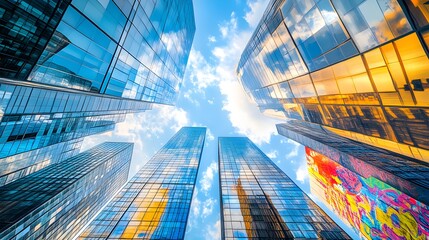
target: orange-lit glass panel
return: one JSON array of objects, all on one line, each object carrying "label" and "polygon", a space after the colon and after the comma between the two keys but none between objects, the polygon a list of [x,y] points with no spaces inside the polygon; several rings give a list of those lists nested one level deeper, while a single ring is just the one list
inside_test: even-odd
[{"label": "orange-lit glass panel", "polygon": [[384,66],[385,66],[385,62],[383,58],[383,56],[380,50],[380,48],[378,48],[364,54],[365,59],[370,69],[379,67]]},{"label": "orange-lit glass panel", "polygon": [[344,94],[349,94],[356,93],[357,91],[354,84],[353,79],[350,77],[347,77],[343,78],[337,79],[337,83],[341,93]]},{"label": "orange-lit glass panel", "polygon": [[369,78],[366,72],[365,73],[357,75],[354,75],[353,78],[354,84],[357,91],[359,93],[374,92],[374,91]]},{"label": "orange-lit glass panel", "polygon": [[395,88],[393,84],[392,80],[388,71],[386,67],[378,67],[380,68],[371,69],[370,71],[374,82],[379,93],[380,92],[386,92],[395,91]]}]

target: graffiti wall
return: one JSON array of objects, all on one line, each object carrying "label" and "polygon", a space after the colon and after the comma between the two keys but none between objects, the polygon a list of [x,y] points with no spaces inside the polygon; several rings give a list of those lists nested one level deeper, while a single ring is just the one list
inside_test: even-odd
[{"label": "graffiti wall", "polygon": [[321,154],[307,147],[306,152],[309,175],[310,175],[311,192],[326,204],[344,221],[352,226],[358,234],[367,239],[429,239],[429,207],[422,203],[401,192],[387,184],[373,177],[367,178],[362,177]]}]

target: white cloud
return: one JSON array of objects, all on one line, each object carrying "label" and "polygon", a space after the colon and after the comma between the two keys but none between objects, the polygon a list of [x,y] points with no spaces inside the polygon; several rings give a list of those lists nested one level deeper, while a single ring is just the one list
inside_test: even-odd
[{"label": "white cloud", "polygon": [[207,140],[209,141],[213,141],[215,138],[210,129],[208,127],[207,130]]},{"label": "white cloud", "polygon": [[198,216],[200,212],[201,201],[198,198],[198,190],[196,186],[195,188],[192,201],[191,206],[192,204],[192,212],[194,216]]},{"label": "white cloud", "polygon": [[214,101],[212,100],[208,100],[207,102],[212,105],[213,103],[214,105]]},{"label": "white cloud", "polygon": [[250,102],[244,91],[237,81],[225,81],[220,84],[221,92],[226,98],[223,103],[223,110],[227,111],[232,125],[236,130],[239,133],[249,137],[253,141],[257,144],[264,142],[268,143],[272,135],[276,134],[276,130],[275,125],[278,121],[267,117],[262,114],[255,105]]},{"label": "white cloud", "polygon": [[189,102],[193,104],[193,106],[199,107],[200,105],[199,100],[198,102],[194,96],[193,98],[193,90],[191,90],[193,89],[189,90],[185,92],[184,91],[183,97],[187,99]]},{"label": "white cloud", "polygon": [[235,12],[233,12],[232,11],[230,20],[219,25],[219,30],[223,39],[227,38],[231,33],[236,31],[237,27],[237,19],[235,15]]},{"label": "white cloud", "polygon": [[250,9],[250,11],[246,13],[244,18],[249,25],[250,26],[253,28],[257,26],[257,25],[261,19],[264,12],[268,4],[269,0],[258,0],[254,1],[247,1],[247,3]]},{"label": "white cloud", "polygon": [[270,159],[272,159],[277,158],[278,154],[278,151],[276,150],[274,150],[266,154]]},{"label": "white cloud", "polygon": [[199,91],[199,93],[204,93],[203,89],[207,88],[207,87],[215,84],[218,80],[217,76],[216,76],[214,67],[210,65],[201,53],[193,48],[192,47],[190,54],[187,67],[186,76],[186,80],[189,80],[190,84],[192,85],[191,88],[194,91]]},{"label": "white cloud", "polygon": [[209,36],[208,39],[209,42],[216,42],[216,40],[215,36]]},{"label": "white cloud", "polygon": [[217,201],[216,200],[212,198],[207,198],[203,203],[202,214],[202,218],[206,218],[208,216],[212,214],[214,207]]},{"label": "white cloud", "polygon": [[203,173],[203,176],[201,180],[200,179],[201,191],[204,192],[206,196],[207,195],[212,186],[214,177],[214,174],[218,172],[218,168],[217,163],[213,162],[212,162]]},{"label": "white cloud", "polygon": [[304,183],[309,177],[309,174],[307,169],[307,165],[305,160],[303,160],[304,164],[300,165],[296,171],[296,180],[302,182],[300,183]]},{"label": "white cloud", "polygon": [[217,240],[221,238],[220,220],[219,220],[213,225],[208,225],[206,232],[205,237],[206,240]]},{"label": "white cloud", "polygon": [[299,152],[299,149],[303,146],[297,142],[293,141],[294,140],[287,139],[286,142],[287,143],[292,147],[290,151],[286,156],[287,159],[290,159],[298,156]]}]

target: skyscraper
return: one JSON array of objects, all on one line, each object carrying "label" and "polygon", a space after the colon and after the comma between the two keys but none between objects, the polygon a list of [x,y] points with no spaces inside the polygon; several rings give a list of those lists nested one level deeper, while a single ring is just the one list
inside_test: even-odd
[{"label": "skyscraper", "polygon": [[195,31],[195,27],[192,0],[123,1],[111,0],[106,1],[90,0],[35,1],[31,0],[17,1],[6,0],[0,3],[0,71],[0,173],[0,185],[10,182],[53,163],[61,162],[61,152],[72,155],[77,152],[69,149],[78,149],[83,137],[114,129],[114,124],[124,120],[126,114],[148,110],[156,103],[173,105],[181,85]]},{"label": "skyscraper", "polygon": [[184,127],[167,142],[124,187],[103,210],[79,237],[79,239],[130,239],[134,238],[157,239],[184,239],[185,231],[189,212],[205,138],[206,129],[199,127]]},{"label": "skyscraper", "polygon": [[238,137],[232,138],[221,137],[219,141],[219,172],[221,195],[221,217],[222,239],[229,239],[245,238],[250,239],[292,239],[297,238],[350,239],[348,235],[305,194],[299,187],[247,138]]},{"label": "skyscraper", "polygon": [[376,179],[385,183],[421,202],[429,204],[429,168],[428,164],[419,161],[402,155],[339,136],[326,130],[322,127],[315,124],[305,123],[298,121],[291,121],[286,124],[281,124],[277,125],[278,133],[316,151],[348,169],[366,178],[370,177]]},{"label": "skyscraper", "polygon": [[333,0],[307,1],[291,0],[272,0],[244,51],[237,68],[237,74],[248,95],[256,101],[261,111],[278,116],[284,119],[291,119],[318,124],[341,136],[424,161],[429,160],[429,100],[428,43],[429,9],[424,1],[398,0],[367,0],[351,1]]},{"label": "skyscraper", "polygon": [[55,164],[15,181],[0,188],[0,239],[68,239],[75,236],[96,214],[119,189],[126,183],[131,159],[133,144],[129,143],[106,142],[79,154],[64,161],[60,164]]},{"label": "skyscraper", "polygon": [[388,184],[380,180],[369,175],[364,177],[344,167],[340,164],[315,151],[310,148],[306,147],[307,160],[311,190],[311,193],[314,195],[339,216],[341,220],[353,228],[360,235],[362,239],[386,239],[390,238],[417,239],[425,239],[429,238],[429,226],[427,225],[429,206],[411,197]]},{"label": "skyscraper", "polygon": [[[0,179],[5,179],[4,183],[0,180],[0,185],[4,184],[29,174],[50,164],[60,162],[65,154],[71,156],[79,152],[80,143],[84,137],[114,129],[114,124],[123,121],[127,113],[142,111],[151,108],[152,103],[124,99],[85,92],[78,93],[74,90],[47,86],[37,83],[19,82],[0,79],[0,108],[2,112],[0,122]],[[73,148],[77,151],[69,151]]]},{"label": "skyscraper", "polygon": [[97,0],[81,1],[62,0],[57,2],[24,0],[19,2],[6,0],[0,4],[0,53],[2,64],[1,77],[17,80],[36,82],[84,91],[150,102],[170,104],[174,103],[181,84],[195,32],[195,26],[192,0],[159,0],[142,2],[137,0],[121,1],[114,0],[102,1]]}]

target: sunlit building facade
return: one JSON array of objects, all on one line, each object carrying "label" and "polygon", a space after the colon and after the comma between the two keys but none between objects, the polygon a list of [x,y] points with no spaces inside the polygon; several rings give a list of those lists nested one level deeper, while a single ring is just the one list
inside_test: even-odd
[{"label": "sunlit building facade", "polygon": [[84,137],[114,129],[115,124],[124,120],[127,113],[133,113],[149,110],[154,103],[174,105],[180,89],[195,31],[193,5],[191,0],[162,0],[150,1],[128,0],[100,0],[18,1],[6,0],[0,2],[0,186],[54,163],[60,162],[67,153],[67,157],[76,154]]},{"label": "sunlit building facade", "polygon": [[277,125],[278,133],[303,145],[320,153],[351,171],[356,173],[366,178],[377,179],[411,197],[425,204],[429,204],[429,166],[415,159],[359,142],[351,140],[325,130],[323,127],[315,124],[293,120],[287,123]]},{"label": "sunlit building facade", "polygon": [[244,51],[237,68],[237,74],[248,95],[258,104],[261,111],[285,119],[294,119],[318,124],[335,133],[348,138],[366,143],[424,161],[429,160],[429,75],[428,69],[429,9],[425,1],[397,0],[361,0],[353,1],[331,0],[272,0]]},{"label": "sunlit building facade", "polygon": [[344,167],[340,164],[317,152],[310,148],[306,147],[307,165],[310,181],[311,193],[319,199],[338,216],[343,222],[352,227],[357,234],[364,239],[429,239],[429,233],[428,219],[429,207],[425,204],[411,197],[388,184],[378,179],[371,176],[362,176]]},{"label": "sunlit building facade", "polygon": [[185,231],[200,161],[205,139],[206,128],[196,127],[184,127],[169,140],[143,167],[125,186],[90,224],[77,239],[184,239]]},{"label": "sunlit building facade", "polygon": [[120,189],[127,181],[132,154],[133,144],[127,143],[106,142],[66,160],[59,164],[55,164],[15,181],[0,188],[0,239],[70,239],[75,236]]},{"label": "sunlit building facade", "polygon": [[348,235],[325,213],[282,171],[253,143],[248,138],[236,137],[220,137],[219,142],[219,171],[221,198],[222,239],[351,239]]}]

